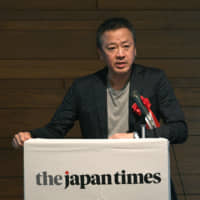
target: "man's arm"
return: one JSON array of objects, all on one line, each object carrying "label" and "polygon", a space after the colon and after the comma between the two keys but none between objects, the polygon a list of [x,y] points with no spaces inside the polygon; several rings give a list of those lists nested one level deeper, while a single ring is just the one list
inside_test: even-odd
[{"label": "man's arm", "polygon": [[75,90],[74,86],[72,86],[67,93],[62,103],[57,110],[52,119],[47,125],[41,128],[34,129],[30,131],[22,132],[20,132],[14,135],[12,143],[15,148],[18,148],[23,146],[25,141],[31,138],[63,138],[68,130],[72,128],[75,120],[76,120],[77,116],[76,109],[76,102],[75,95],[76,97]]},{"label": "man's arm", "polygon": [[50,122],[44,127],[43,128],[35,129],[31,131],[31,136],[34,138],[39,138],[37,137],[46,138],[63,138],[69,130],[73,127],[75,120],[77,120],[77,101],[76,94],[77,96],[76,84],[74,83],[70,88],[66,94],[61,105],[59,106]]},{"label": "man's arm", "polygon": [[188,133],[187,125],[185,121],[184,115],[180,106],[176,98],[173,90],[168,80],[163,71],[161,71],[159,82],[158,82],[156,90],[157,102],[157,110],[162,119],[164,123],[162,124],[160,128],[158,128],[151,130],[146,130],[146,137],[162,137],[167,138],[170,142],[171,143],[182,143],[187,139]]}]

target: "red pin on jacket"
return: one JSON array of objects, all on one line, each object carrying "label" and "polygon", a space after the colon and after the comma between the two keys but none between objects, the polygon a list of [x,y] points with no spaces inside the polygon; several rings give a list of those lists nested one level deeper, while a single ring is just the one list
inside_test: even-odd
[{"label": "red pin on jacket", "polygon": [[156,117],[152,111],[150,107],[151,107],[151,104],[148,98],[144,98],[142,95],[141,97],[137,91],[133,91],[133,97],[135,102],[132,106],[133,111],[139,116],[144,115],[146,123],[146,127],[149,129],[152,129],[160,127],[160,123],[158,121]]}]

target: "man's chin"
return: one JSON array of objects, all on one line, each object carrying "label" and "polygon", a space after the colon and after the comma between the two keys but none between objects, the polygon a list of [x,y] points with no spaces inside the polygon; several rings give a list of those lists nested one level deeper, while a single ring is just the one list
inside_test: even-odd
[{"label": "man's chin", "polygon": [[131,68],[116,68],[114,72],[117,74],[126,74],[130,72],[131,70]]},{"label": "man's chin", "polygon": [[129,69],[130,70],[125,69],[127,70],[123,69],[124,70],[119,69],[121,70],[115,70],[111,72],[113,75],[118,76],[122,76],[129,75],[131,70]]}]

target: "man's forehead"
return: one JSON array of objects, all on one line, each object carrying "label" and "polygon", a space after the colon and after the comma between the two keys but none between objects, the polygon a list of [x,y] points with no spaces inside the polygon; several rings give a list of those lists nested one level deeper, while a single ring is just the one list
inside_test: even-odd
[{"label": "man's forehead", "polygon": [[121,28],[119,29],[113,30],[109,30],[104,32],[101,37],[102,42],[105,42],[111,44],[109,43],[115,44],[117,42],[118,44],[118,42],[122,43],[131,42],[133,41],[133,36],[130,30],[126,28]]}]

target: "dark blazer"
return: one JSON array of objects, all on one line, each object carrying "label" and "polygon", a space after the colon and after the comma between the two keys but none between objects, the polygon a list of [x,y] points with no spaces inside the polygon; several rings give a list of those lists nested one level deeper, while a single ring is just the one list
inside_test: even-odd
[{"label": "dark blazer", "polygon": [[[31,131],[32,137],[53,138],[60,138],[64,137],[68,130],[72,128],[75,120],[79,120],[83,138],[107,138],[108,134],[107,115],[107,94],[106,90],[107,86],[107,79],[108,69],[104,67],[104,69],[93,74],[76,80],[68,91],[62,103],[57,110],[51,121],[44,128],[35,129]],[[145,123],[143,117],[139,117],[132,111],[131,107],[134,102],[132,96],[133,90],[137,90],[141,95],[149,99],[152,105],[151,109],[158,119],[162,118],[164,123],[161,127],[154,130],[146,130],[146,137],[163,137],[168,139],[172,143],[181,143],[185,141],[187,137],[187,126],[185,122],[183,113],[171,87],[163,71],[158,69],[141,66],[142,65],[133,64],[130,81],[129,110],[129,132],[136,131],[140,132],[140,125]],[[172,200],[176,200],[176,194],[174,190],[173,183],[171,189]]]},{"label": "dark blazer", "polygon": [[[42,128],[31,130],[32,137],[53,138],[60,138],[64,137],[68,130],[72,128],[75,120],[79,120],[83,138],[107,138],[108,133],[107,122],[107,95],[106,91],[107,85],[107,76],[108,70],[107,67],[99,71],[94,74],[75,80],[71,87],[68,91],[62,103],[57,110],[49,124]],[[162,118],[164,123],[161,127],[154,130],[146,130],[146,137],[163,137],[168,139],[172,143],[183,143],[187,137],[187,128],[182,111],[171,87],[163,71],[162,70],[143,66],[137,64],[133,64],[130,82],[129,108],[129,132],[136,131],[140,132],[140,125],[145,123],[143,117],[139,117],[132,111],[131,107],[134,102],[132,97],[132,93],[135,88],[142,96],[149,98],[152,105],[151,109],[158,119]]]}]

